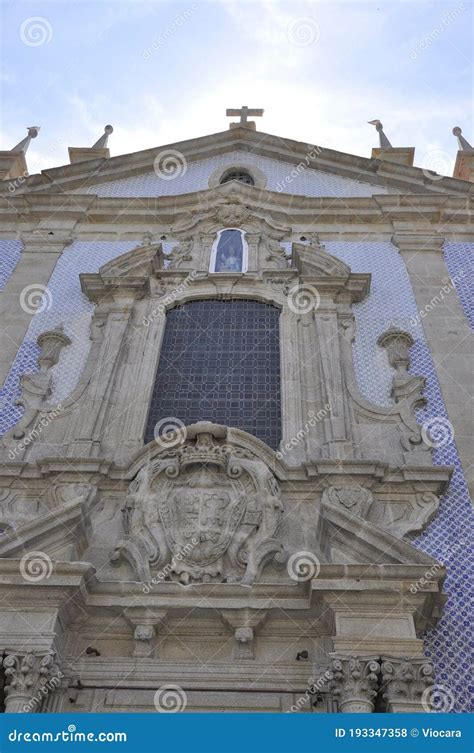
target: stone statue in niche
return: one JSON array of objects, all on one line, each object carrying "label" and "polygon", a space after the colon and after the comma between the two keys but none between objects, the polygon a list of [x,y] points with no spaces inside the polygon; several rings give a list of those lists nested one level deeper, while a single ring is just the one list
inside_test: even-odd
[{"label": "stone statue in niche", "polygon": [[227,428],[201,422],[188,428],[186,440],[181,446],[166,450],[142,468],[130,485],[123,510],[125,537],[117,545],[111,559],[112,563],[128,562],[136,576],[143,582],[155,584],[167,579],[176,580],[184,584],[195,582],[238,582],[249,585],[255,581],[265,564],[277,556],[277,563],[284,561],[283,545],[275,537],[283,511],[277,481],[264,463],[249,452],[220,441],[226,438]]},{"label": "stone statue in niche", "polygon": [[242,272],[246,270],[246,248],[242,230],[230,228],[220,231],[213,250],[211,265],[211,272]]}]

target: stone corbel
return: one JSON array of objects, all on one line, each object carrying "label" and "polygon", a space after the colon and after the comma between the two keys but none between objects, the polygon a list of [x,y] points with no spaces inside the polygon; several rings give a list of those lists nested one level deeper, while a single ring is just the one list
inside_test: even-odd
[{"label": "stone corbel", "polygon": [[156,650],[157,644],[158,631],[157,627],[164,622],[167,613],[166,610],[151,610],[139,608],[131,608],[125,610],[125,615],[128,620],[134,629],[134,646],[132,654],[133,658],[145,658],[152,655],[157,658]]},{"label": "stone corbel", "polygon": [[386,705],[386,711],[391,713],[395,712],[406,713],[429,711],[429,689],[434,683],[432,662],[425,657],[417,658],[410,657],[406,658],[381,657],[381,693]]},{"label": "stone corbel", "polygon": [[56,659],[56,654],[52,650],[43,654],[29,653],[10,653],[0,660],[0,666],[3,666],[6,679],[5,694],[6,698],[5,709],[7,713],[30,713],[38,711],[41,703],[51,690],[55,689],[63,676]]},{"label": "stone corbel", "polygon": [[26,410],[12,431],[11,437],[16,440],[22,439],[35,424],[39,414],[45,408],[44,404],[51,395],[51,385],[52,379],[51,368],[58,363],[61,350],[71,344],[71,340],[64,334],[62,325],[53,330],[44,332],[37,337],[37,343],[41,349],[38,361],[40,368],[39,372],[25,375],[21,379],[22,395],[15,403]]},{"label": "stone corbel", "polygon": [[380,670],[380,664],[377,657],[350,657],[334,656],[331,662],[329,688],[333,694],[338,700],[339,712],[371,713],[374,709],[374,703],[377,693]]},{"label": "stone corbel", "polygon": [[267,615],[267,611],[255,610],[246,608],[235,610],[221,610],[221,614],[224,620],[234,631],[234,658],[241,660],[253,660],[255,657],[255,630],[265,619]]}]

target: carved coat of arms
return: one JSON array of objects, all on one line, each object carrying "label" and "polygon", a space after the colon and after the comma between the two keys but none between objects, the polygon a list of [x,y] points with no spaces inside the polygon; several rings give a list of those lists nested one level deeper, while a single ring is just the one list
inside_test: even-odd
[{"label": "carved coat of arms", "polygon": [[139,580],[146,582],[168,579],[184,582],[230,581],[248,584],[253,582],[268,560],[283,553],[282,544],[274,537],[283,512],[277,481],[265,464],[251,453],[222,441],[226,436],[226,428],[203,422],[188,427],[186,441],[176,448],[164,450],[142,468],[130,485],[123,510],[125,537],[118,544],[112,556],[112,562],[128,561]]}]

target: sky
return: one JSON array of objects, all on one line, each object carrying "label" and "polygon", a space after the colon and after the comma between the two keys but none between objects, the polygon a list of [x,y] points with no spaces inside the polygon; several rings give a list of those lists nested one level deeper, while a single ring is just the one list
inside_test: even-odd
[{"label": "sky", "polygon": [[115,128],[108,144],[113,156],[226,130],[229,122],[224,110],[244,104],[266,110],[257,123],[257,130],[366,157],[379,139],[369,120],[379,118],[393,146],[416,146],[415,165],[451,175],[457,148],[452,126],[462,126],[464,136],[474,144],[473,113],[472,25],[474,5],[472,0],[397,0],[300,2],[296,0],[186,0],[182,2],[151,0],[0,0],[1,25],[0,104],[0,149],[10,149],[26,135],[26,126],[41,126],[40,135],[29,145],[28,162],[30,174],[69,162],[67,147],[92,146],[108,123]]}]

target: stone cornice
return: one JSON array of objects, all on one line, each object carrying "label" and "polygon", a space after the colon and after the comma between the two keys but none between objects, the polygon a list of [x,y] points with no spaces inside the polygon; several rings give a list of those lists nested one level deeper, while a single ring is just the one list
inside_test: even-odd
[{"label": "stone cornice", "polygon": [[[380,195],[362,198],[338,198],[294,196],[261,190],[250,186],[235,184],[232,188],[243,200],[271,214],[275,221],[291,226],[293,232],[315,230],[328,233],[361,232],[378,232],[388,234],[388,239],[396,233],[447,234],[473,232],[474,202],[468,197],[437,195]],[[0,196],[0,236],[11,237],[11,223],[15,222],[20,232],[30,230],[39,225],[46,231],[51,224],[60,222],[75,223],[74,234],[79,241],[94,238],[115,240],[140,237],[144,226],[157,232],[166,232],[180,220],[188,219],[202,207],[217,204],[228,196],[224,185],[192,194],[144,198],[108,198],[89,195],[56,193]],[[133,229],[136,224],[139,233]]]},{"label": "stone cornice", "polygon": [[388,161],[363,157],[342,152],[261,132],[254,132],[246,128],[237,128],[213,134],[107,159],[99,159],[51,168],[39,174],[28,177],[20,190],[31,192],[49,191],[55,184],[63,190],[76,190],[83,186],[118,180],[132,176],[152,172],[155,158],[162,152],[173,150],[181,152],[188,163],[233,151],[250,152],[282,161],[294,166],[302,162],[305,167],[319,170],[375,185],[387,186],[400,190],[413,190],[418,193],[458,193],[469,195],[474,191],[473,185],[467,181],[435,175],[434,181],[428,171]]}]

